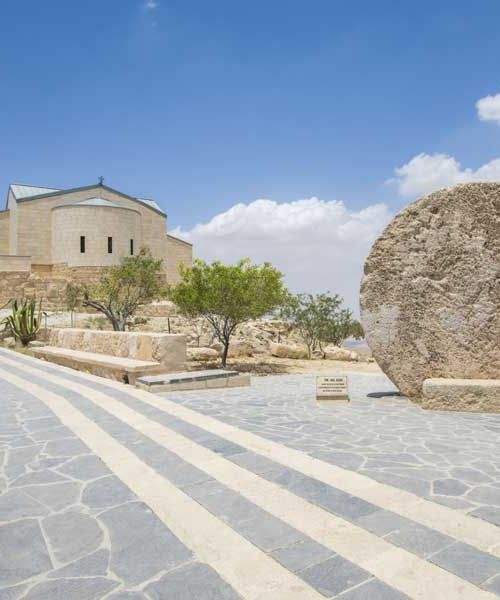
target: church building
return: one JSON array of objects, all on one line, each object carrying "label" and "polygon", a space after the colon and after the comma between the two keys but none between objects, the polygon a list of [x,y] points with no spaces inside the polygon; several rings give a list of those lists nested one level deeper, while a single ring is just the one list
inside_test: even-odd
[{"label": "church building", "polygon": [[167,233],[167,215],[153,200],[134,197],[107,186],[101,178],[97,184],[68,189],[57,189],[13,184],[9,186],[5,208],[0,214],[0,272],[27,271],[50,277],[69,272],[83,280],[87,272],[91,278],[104,267],[118,264],[123,257],[135,255],[141,247],[148,247],[155,258],[162,259],[168,283],[177,283],[179,264],[192,264],[192,245]]}]

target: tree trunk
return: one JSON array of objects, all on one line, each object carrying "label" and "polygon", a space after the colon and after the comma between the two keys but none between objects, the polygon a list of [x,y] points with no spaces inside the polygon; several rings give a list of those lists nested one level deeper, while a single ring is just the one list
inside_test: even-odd
[{"label": "tree trunk", "polygon": [[223,346],[223,351],[221,359],[221,363],[223,368],[225,368],[227,364],[227,359],[229,347],[229,340],[223,342],[224,348]]},{"label": "tree trunk", "polygon": [[108,316],[108,318],[111,322],[114,331],[125,331],[126,323],[125,319],[120,319],[116,317],[114,317]]}]

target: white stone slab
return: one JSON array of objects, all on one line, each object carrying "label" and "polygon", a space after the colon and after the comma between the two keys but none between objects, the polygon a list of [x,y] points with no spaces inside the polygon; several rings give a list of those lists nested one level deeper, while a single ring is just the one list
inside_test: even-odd
[{"label": "white stone slab", "polygon": [[332,374],[328,375],[316,376],[316,398],[321,401],[336,400],[345,400],[349,401],[348,388],[348,379],[347,375],[337,374]]},{"label": "white stone slab", "polygon": [[195,381],[205,381],[211,379],[225,378],[237,376],[239,373],[234,371],[218,369],[199,371],[168,373],[141,377],[138,381],[141,383],[152,386],[158,385],[162,385]]}]

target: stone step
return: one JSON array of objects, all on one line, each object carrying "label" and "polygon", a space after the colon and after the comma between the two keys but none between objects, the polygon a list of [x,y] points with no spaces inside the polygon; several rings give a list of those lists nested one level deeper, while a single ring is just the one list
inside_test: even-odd
[{"label": "stone step", "polygon": [[45,346],[30,349],[37,358],[38,358],[64,366],[108,378],[132,384],[136,382],[137,377],[150,373],[157,373],[164,369],[164,365],[153,361],[147,361],[76,350],[51,346]]},{"label": "stone step", "polygon": [[240,374],[240,372],[221,369],[207,370],[187,372],[169,373],[154,375],[147,375],[137,378],[136,383],[136,387],[155,393],[160,392],[205,389],[246,386],[250,385],[250,376],[247,374]]}]

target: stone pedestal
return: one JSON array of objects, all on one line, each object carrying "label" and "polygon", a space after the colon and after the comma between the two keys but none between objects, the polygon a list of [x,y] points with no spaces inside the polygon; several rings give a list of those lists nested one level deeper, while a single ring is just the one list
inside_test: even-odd
[{"label": "stone pedestal", "polygon": [[500,412],[500,379],[494,380],[478,379],[474,380],[441,378],[432,378],[424,380],[422,391],[422,407],[427,409],[440,410],[449,410],[473,412]]}]

